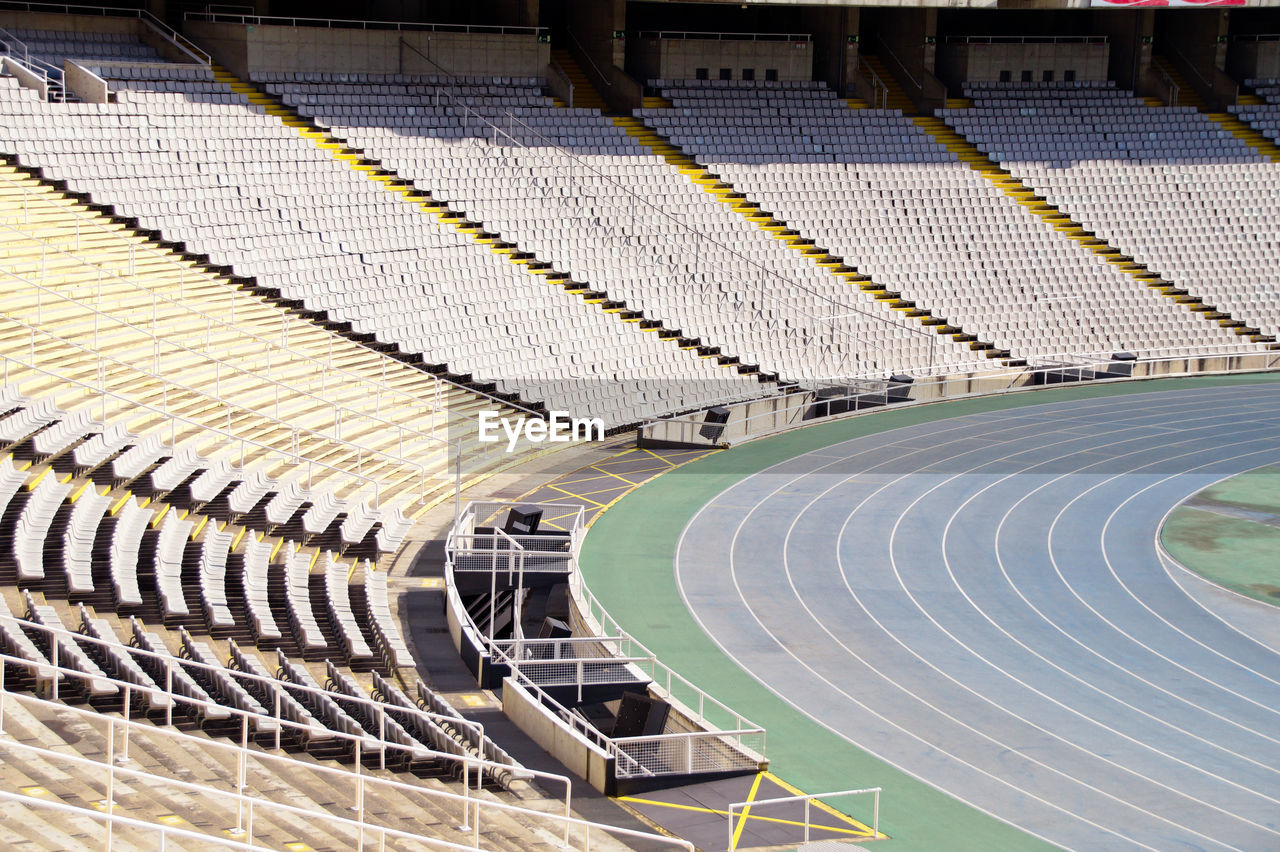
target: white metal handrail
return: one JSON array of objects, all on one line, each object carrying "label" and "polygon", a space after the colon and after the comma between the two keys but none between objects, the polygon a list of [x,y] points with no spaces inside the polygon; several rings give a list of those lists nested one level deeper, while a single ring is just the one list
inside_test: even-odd
[{"label": "white metal handrail", "polygon": [[[878,839],[883,837],[878,830],[881,788],[876,787],[815,794],[806,794],[732,803],[727,807],[729,837],[728,852],[736,852],[743,825],[748,818],[746,811],[753,808],[796,802],[804,802],[803,842],[807,844],[810,839],[810,806],[812,801],[838,797],[870,794],[874,797],[871,839]],[[735,823],[735,810],[742,813],[741,822]]]},{"label": "white metal handrail", "polygon": [[613,83],[605,72],[599,67],[586,48],[578,39],[570,27],[566,29],[569,38],[578,49],[581,54],[587,61],[591,69],[595,71],[597,77],[606,88],[612,87]]},{"label": "white metal handrail", "polygon": [[903,62],[886,42],[877,34],[877,39],[883,53],[895,63],[915,88],[919,89],[923,88],[922,84],[914,76]]},{"label": "white metal handrail", "polygon": [[549,67],[559,79],[562,85],[566,88],[568,96],[567,101],[567,106],[572,109],[575,105],[575,88],[573,83],[565,69],[553,58],[549,63]]},{"label": "white metal handrail", "polygon": [[[111,811],[100,811],[92,807],[83,807],[43,798],[0,790],[0,800],[28,808],[51,810],[57,813],[105,823],[105,836],[108,852],[112,849],[113,826],[119,825],[160,835],[158,849],[164,850],[168,836],[208,843],[210,839],[209,835],[163,823],[153,823]],[[272,847],[261,846],[231,838],[220,838],[216,841],[218,846],[236,850],[245,850],[249,852],[273,852]]]},{"label": "white metal handrail", "polygon": [[88,15],[99,17],[124,17],[135,18],[150,24],[191,53],[206,65],[211,64],[207,54],[166,24],[144,9],[35,2],[23,2],[23,0],[0,0],[0,10],[12,10],[45,13]]},{"label": "white metal handrail", "polygon": [[212,23],[229,23],[262,26],[311,27],[422,32],[516,35],[528,35],[541,36],[548,32],[547,28],[532,26],[452,24],[378,20],[267,16],[237,14],[225,12],[189,12],[184,13],[184,20]]},{"label": "white metal handrail", "polygon": [[[221,404],[226,412],[229,425],[233,409],[244,412],[272,423],[291,433],[292,453],[295,457],[357,479],[377,489],[378,481],[362,473],[366,454],[383,458],[417,471],[423,497],[428,479],[427,467],[423,464],[346,441],[340,437],[297,425],[279,416],[280,384],[272,382],[278,390],[275,396],[276,416],[269,415],[264,411],[233,402],[216,395],[222,378],[217,370],[224,364],[215,360],[214,394],[204,388],[185,384],[162,373],[160,347],[174,345],[157,337],[153,341],[157,372],[151,373],[133,364],[104,354],[95,347],[85,346],[54,334],[40,327],[6,315],[3,320],[28,329],[32,362],[36,361],[35,348],[36,334],[83,352],[97,363],[99,376],[105,385],[106,375],[103,364],[111,364],[162,383],[166,405],[164,412],[167,417],[180,419],[184,422],[237,439],[235,430],[205,424],[167,411],[168,388],[172,386],[200,398],[204,398]],[[304,434],[354,450],[356,455],[356,470],[321,462],[314,462],[296,449],[301,445],[300,436]],[[41,287],[11,272],[0,272],[36,287]],[[171,446],[176,448],[176,429],[171,427]],[[270,445],[248,440],[257,446],[270,449]],[[139,407],[149,407],[122,396]],[[256,378],[260,378],[250,371],[241,371]]]},{"label": "white metal handrail", "polygon": [[1109,42],[1109,37],[1104,35],[1080,36],[1055,36],[1033,35],[1020,36],[1006,35],[996,35],[980,36],[971,35],[967,36],[948,36],[944,39],[947,43],[992,44],[1015,43],[1020,44],[1038,44],[1042,43],[1055,44],[1070,43],[1105,44]]},{"label": "white metal handrail", "polygon": [[[373,742],[378,751],[392,751],[401,748],[393,744],[327,730],[325,735],[350,740],[354,750],[354,770],[348,770],[307,762],[305,770],[331,778],[354,782],[358,791],[372,787],[411,793],[460,805],[462,810],[459,829],[471,829],[475,838],[481,809],[492,809],[533,821],[545,820],[564,825],[563,842],[570,847],[572,828],[583,830],[582,852],[590,852],[589,831],[594,830],[676,846],[693,852],[693,846],[686,841],[589,821],[571,815],[571,780],[566,776],[519,767],[516,775],[561,782],[566,790],[563,813],[535,809],[497,800],[476,798],[465,780],[460,793],[370,775],[363,771],[359,750]],[[4,672],[0,667],[0,731],[3,731],[5,702],[14,701],[21,705],[31,704],[56,706],[59,713],[71,714],[86,720],[104,720],[121,731],[123,739],[121,758],[128,758],[128,731],[144,732],[149,736],[161,736],[189,743],[199,750],[232,751],[237,755],[234,791],[245,790],[249,759],[280,768],[283,775],[299,764],[294,758],[249,748],[248,721],[254,716],[236,708],[196,701],[177,694],[158,692],[177,701],[206,706],[218,706],[243,719],[239,743],[192,735],[171,726],[160,726],[132,719],[111,717],[91,710],[12,692],[5,687]],[[30,669],[50,669],[64,675],[88,679],[82,672],[58,666],[43,665],[1,653],[0,662]],[[128,708],[130,696],[158,693],[127,682],[112,680],[126,696],[122,706]],[[465,766],[493,765],[489,760],[438,753],[438,757],[458,759]],[[291,726],[289,721],[276,716],[263,718]],[[316,691],[290,682],[290,689]],[[91,641],[90,637],[74,634],[76,641]],[[246,677],[254,676],[229,670],[231,674]],[[499,768],[511,771],[513,767],[496,763]],[[250,797],[260,805],[273,803]],[[356,700],[353,696],[340,695],[343,700]],[[128,648],[130,653],[142,653],[140,649]],[[308,814],[329,812],[307,810]],[[468,825],[473,816],[477,825]],[[183,665],[199,665],[184,660]]]},{"label": "white metal handrail", "polygon": [[812,35],[808,33],[775,33],[741,32],[687,31],[653,30],[641,30],[637,35],[642,38],[692,40],[755,41],[812,42]]},{"label": "white metal handrail", "polygon": [[[149,788],[170,787],[188,794],[231,801],[237,810],[237,823],[232,830],[235,834],[246,838],[241,848],[252,848],[255,825],[254,816],[265,811],[296,815],[324,825],[353,829],[358,837],[358,848],[363,848],[365,832],[375,833],[379,843],[385,843],[388,838],[419,842],[454,850],[481,849],[477,840],[469,846],[415,832],[367,822],[365,775],[359,774],[355,799],[356,819],[318,809],[302,807],[277,800],[267,800],[242,792],[160,775],[145,770],[132,768],[119,761],[115,752],[116,728],[120,721],[106,716],[98,716],[108,726],[105,760],[99,761],[70,751],[57,751],[9,738],[0,738],[0,748],[45,758],[59,766],[103,771],[107,776],[103,809],[109,812],[117,805],[114,792],[118,779],[139,782]],[[182,836],[222,846],[225,841],[187,829]],[[476,818],[473,829],[478,836],[480,819]]]},{"label": "white metal handrail", "polygon": [[[664,735],[634,738],[620,744],[590,726],[545,692],[526,669],[565,663],[575,667],[576,683],[581,693],[586,665],[622,664],[641,680],[648,681],[650,690],[667,700],[694,724],[705,728],[684,744],[690,753],[694,740],[723,743],[733,740],[737,747],[764,755],[766,730],[735,712],[661,663],[647,647],[621,629],[586,590],[576,563],[586,522],[580,506],[576,506],[577,515],[571,529],[569,588],[590,635],[561,638],[500,640],[493,638],[493,593],[490,597],[490,631],[479,630],[467,615],[463,620],[471,625],[471,633],[495,662],[508,666],[517,683],[535,694],[573,728],[623,763],[618,770],[625,777],[654,774],[643,762],[627,752],[627,748],[643,750],[669,741]],[[449,573],[455,569],[455,543],[472,535],[478,521],[491,521],[508,503],[483,502],[470,504],[458,516],[446,540]],[[473,557],[492,556],[492,575],[515,572],[510,557],[524,570],[524,557],[522,545],[506,537],[507,548],[484,551],[476,549],[465,551]],[[571,658],[549,659],[525,658],[524,649],[561,646],[599,648],[602,654],[587,656],[577,653]],[[758,749],[744,743],[743,737],[758,738]],[[573,504],[536,504],[544,508]],[[508,557],[499,564],[498,556]],[[460,611],[462,600],[455,599]]]},{"label": "white metal handrail", "polygon": [[[385,719],[414,718],[460,725],[481,731],[481,745],[491,743],[480,723],[425,710],[380,702],[368,697],[347,694],[218,666],[208,666],[197,661],[98,639],[66,628],[56,628],[23,620],[19,622],[25,630],[104,648],[108,657],[117,652],[136,658],[151,659],[162,665],[166,672],[166,688],[152,688],[109,677],[104,678],[128,696],[159,696],[168,699],[165,728],[157,728],[149,723],[133,722],[138,727],[182,734],[171,725],[175,705],[186,705],[197,709],[216,708],[239,719],[244,732],[253,723],[270,722],[275,726],[274,750],[281,750],[281,733],[285,728],[314,734],[313,729],[285,718],[278,698],[269,712],[264,714],[181,695],[171,689],[172,666],[226,674],[234,680],[263,684],[273,690],[287,686],[290,692],[322,696],[362,707],[379,719],[379,733],[385,730]],[[565,813],[569,813],[572,796],[572,783],[568,776],[489,759],[483,756],[484,747],[479,755],[460,754],[432,749],[428,745],[408,746],[388,741],[367,731],[362,736],[325,728],[324,736],[356,745],[362,742],[367,747],[372,743],[381,751],[384,765],[386,752],[424,755],[459,766],[465,779],[463,789],[468,789],[474,772],[478,789],[482,781],[481,771],[510,773],[517,778],[535,778],[565,787]],[[35,662],[0,652],[0,661],[33,670],[42,678],[45,671],[56,672],[51,688],[52,700],[58,700],[62,678],[102,681],[102,677],[87,675],[75,669],[59,665],[59,643],[50,641],[50,662]],[[388,784],[405,789],[419,789],[413,785],[388,779]],[[5,700],[4,675],[0,670],[0,708]],[[218,740],[209,740],[218,748],[241,748]],[[290,760],[277,755],[265,755],[263,759]],[[346,775],[346,771],[328,767],[327,772]],[[97,712],[81,710],[91,717],[98,717]],[[125,709],[125,720],[129,721],[129,711]]]},{"label": "white metal handrail", "polygon": [[[222,287],[231,298],[230,322],[222,317],[204,312],[192,302],[173,300],[142,287],[129,279],[107,271],[108,276],[196,314],[218,325],[234,328],[241,334],[269,346],[279,348],[323,368],[317,372],[325,379],[325,371],[356,377],[361,381],[376,384],[380,400],[382,392],[420,405],[424,397],[400,389],[386,383],[388,367],[395,370],[404,368],[401,363],[384,353],[365,348],[363,353],[375,358],[379,368],[379,378],[373,378],[361,373],[350,371],[333,361],[333,334],[327,332],[328,354],[325,360],[291,348],[288,342],[289,323],[281,322],[281,343],[260,335],[255,331],[235,324],[236,305],[245,302],[256,308],[262,307],[264,303],[252,296],[240,293],[234,288]],[[29,221],[31,199],[36,198],[42,203],[76,217],[77,236],[82,226],[107,235],[118,236],[118,232],[102,226],[94,217],[69,205],[60,204],[1,174],[0,181],[22,191],[25,221]],[[186,268],[167,253],[147,245],[129,241],[128,246],[131,271],[138,252],[177,266],[179,278],[179,296],[182,297],[187,278]],[[438,403],[443,383],[490,399],[502,405],[533,413],[519,404],[498,399],[487,394],[457,385],[439,377],[431,377]],[[193,280],[218,282],[215,276],[200,271],[193,276]],[[456,416],[474,420],[476,415],[464,412]]]}]

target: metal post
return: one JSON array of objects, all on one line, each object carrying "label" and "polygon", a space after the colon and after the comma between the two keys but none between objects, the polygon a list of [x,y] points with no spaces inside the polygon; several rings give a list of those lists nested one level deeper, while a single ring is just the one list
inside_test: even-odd
[{"label": "metal post", "polygon": [[115,771],[114,756],[114,731],[115,721],[108,718],[107,753],[106,757],[108,770],[106,804],[107,818],[105,836],[105,847],[108,852],[112,849],[113,820]]}]

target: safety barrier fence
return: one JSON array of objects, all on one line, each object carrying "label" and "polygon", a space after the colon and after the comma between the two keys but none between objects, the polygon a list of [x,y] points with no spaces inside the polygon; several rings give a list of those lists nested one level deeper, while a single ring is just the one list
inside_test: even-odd
[{"label": "safety barrier fence", "polygon": [[807,382],[804,387],[747,401],[723,402],[724,419],[709,423],[707,409],[648,421],[637,429],[641,442],[666,442],[710,447],[729,446],[839,416],[875,410],[886,405],[912,405],[953,399],[1028,391],[1045,385],[1072,382],[1119,382],[1153,378],[1267,370],[1280,366],[1280,351],[1269,350],[1266,344],[1249,343],[1232,346],[1178,347],[1132,352],[1132,359],[1114,360],[1115,353],[1067,353],[1039,356],[1036,364],[1025,367],[951,375],[920,375],[897,377],[873,374],[854,382],[835,378]]}]

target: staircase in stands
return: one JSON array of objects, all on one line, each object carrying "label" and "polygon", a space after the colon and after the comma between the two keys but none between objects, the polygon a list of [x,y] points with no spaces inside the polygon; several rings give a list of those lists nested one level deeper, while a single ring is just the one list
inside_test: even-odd
[{"label": "staircase in stands", "polygon": [[559,66],[568,78],[573,87],[573,103],[566,106],[594,109],[605,113],[607,106],[599,91],[570,51],[564,48],[553,48],[551,54],[553,63]]}]

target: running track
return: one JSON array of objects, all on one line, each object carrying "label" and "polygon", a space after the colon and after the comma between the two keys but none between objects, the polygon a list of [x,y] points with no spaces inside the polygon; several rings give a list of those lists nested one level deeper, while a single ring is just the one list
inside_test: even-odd
[{"label": "running track", "polygon": [[971,805],[1051,843],[1074,849],[1280,849],[1280,609],[1217,591],[1162,560],[1155,541],[1160,521],[1176,503],[1225,476],[1280,460],[1280,386],[1260,385],[1157,392],[1028,406],[923,423],[823,447],[737,481],[696,513],[676,548],[676,582],[693,616],[724,652],[797,709],[851,742]]}]

